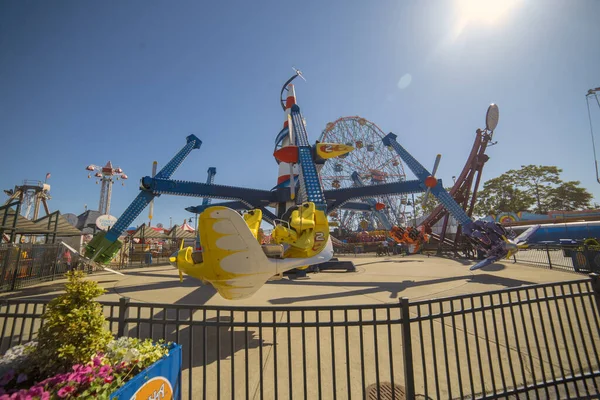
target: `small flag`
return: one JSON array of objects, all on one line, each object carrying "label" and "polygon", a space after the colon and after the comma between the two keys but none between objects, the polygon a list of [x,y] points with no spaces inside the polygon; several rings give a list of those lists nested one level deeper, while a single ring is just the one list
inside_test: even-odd
[{"label": "small flag", "polygon": [[47,172],[46,177],[45,179],[49,179],[51,175],[52,174],[48,173]]}]

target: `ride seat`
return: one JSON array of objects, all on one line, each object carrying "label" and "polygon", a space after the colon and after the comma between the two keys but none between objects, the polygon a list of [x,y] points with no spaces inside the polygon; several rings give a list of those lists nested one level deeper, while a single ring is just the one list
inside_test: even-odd
[{"label": "ride seat", "polygon": [[278,244],[283,243],[287,243],[294,242],[298,239],[298,234],[293,230],[288,228],[283,225],[276,225],[272,233],[273,238]]},{"label": "ride seat", "polygon": [[203,262],[203,252],[201,251],[193,251],[191,254],[191,258],[194,264],[198,264]]},{"label": "ride seat", "polygon": [[290,222],[290,226],[298,232],[308,229],[314,229],[315,225],[315,203],[306,203],[298,210],[294,210],[291,214]]},{"label": "ride seat", "polygon": [[283,258],[284,253],[284,249],[283,245],[279,244],[266,244],[261,246],[263,251],[268,258]]},{"label": "ride seat", "polygon": [[262,210],[258,209],[254,209],[247,212],[247,213],[243,214],[243,218],[255,238],[258,238],[258,234],[260,226],[262,219]]}]

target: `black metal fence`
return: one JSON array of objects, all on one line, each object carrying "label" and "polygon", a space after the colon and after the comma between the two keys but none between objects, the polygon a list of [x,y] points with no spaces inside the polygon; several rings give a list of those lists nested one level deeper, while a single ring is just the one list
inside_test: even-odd
[{"label": "black metal fence", "polygon": [[586,273],[600,273],[600,250],[595,246],[580,245],[582,246],[568,245],[539,244],[530,246],[526,249],[521,249],[514,257],[514,262],[554,269]]},{"label": "black metal fence", "polygon": [[[438,399],[457,398],[600,398],[600,326],[599,322],[600,284],[597,275],[589,279],[531,286],[431,300],[411,302],[404,297],[399,303],[361,306],[299,307],[226,307],[134,303],[122,298],[120,302],[102,303],[113,334],[175,341],[183,346],[183,398],[201,399],[240,398],[339,398],[400,399],[417,397]],[[1,353],[14,345],[34,339],[47,304],[40,302],[16,300],[0,302]]]},{"label": "black metal fence", "polygon": [[[102,270],[102,268],[79,254],[70,250],[61,243],[51,244],[36,244],[27,243],[23,244],[0,244],[0,292],[10,291],[48,281],[64,278],[64,274],[70,269],[74,268],[89,273]],[[119,255],[108,267],[118,270],[133,268],[147,267],[153,265],[168,263],[168,256],[174,252],[175,246],[163,248],[163,251],[157,254],[146,251],[132,252],[132,257],[123,257]],[[70,258],[65,258],[65,252],[70,253]]]},{"label": "black metal fence", "polygon": [[600,297],[600,289],[597,276],[591,280],[535,285],[483,293],[410,303],[410,356],[414,387],[409,392],[420,393],[432,398],[523,398],[586,398],[599,395],[600,379],[600,330],[598,308]]},{"label": "black metal fence", "polygon": [[[68,270],[74,268],[90,273],[97,269],[88,261],[59,243],[53,244],[38,244],[27,243],[23,244],[0,244],[0,292],[10,291],[44,282],[62,278]],[[69,258],[65,258],[65,252],[69,252]]]},{"label": "black metal fence", "polygon": [[180,249],[180,242],[169,240],[158,245],[142,244],[132,245],[128,242],[124,244],[122,248],[113,261],[113,266],[110,268],[121,269],[147,267],[159,264],[167,264],[171,255]]}]

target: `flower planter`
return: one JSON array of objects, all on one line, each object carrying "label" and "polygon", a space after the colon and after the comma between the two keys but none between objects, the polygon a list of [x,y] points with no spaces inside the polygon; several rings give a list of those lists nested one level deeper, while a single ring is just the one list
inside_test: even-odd
[{"label": "flower planter", "polygon": [[169,347],[169,354],[142,371],[109,396],[111,400],[160,400],[181,399],[181,382],[182,356],[181,345],[173,344]]}]

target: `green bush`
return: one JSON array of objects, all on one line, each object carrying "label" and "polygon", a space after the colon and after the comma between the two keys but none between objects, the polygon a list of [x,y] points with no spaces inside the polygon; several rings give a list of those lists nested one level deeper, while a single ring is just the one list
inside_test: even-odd
[{"label": "green bush", "polygon": [[68,282],[65,286],[66,292],[51,301],[43,317],[44,323],[38,333],[38,345],[34,355],[34,364],[40,375],[50,375],[70,369],[74,365],[87,363],[95,355],[106,348],[107,344],[112,340],[112,334],[105,328],[106,322],[101,305],[92,300],[106,292],[96,282],[83,280],[84,274],[80,271],[72,271],[67,274]]}]

